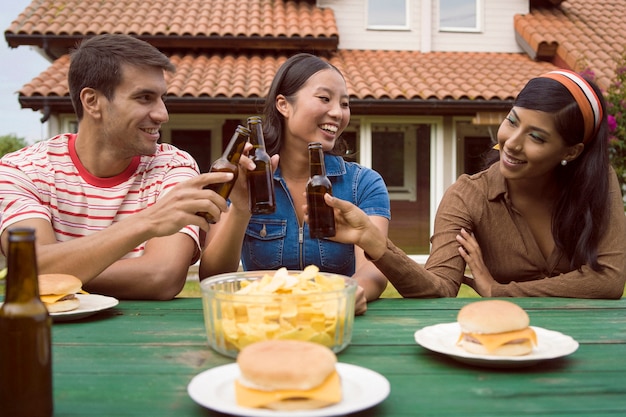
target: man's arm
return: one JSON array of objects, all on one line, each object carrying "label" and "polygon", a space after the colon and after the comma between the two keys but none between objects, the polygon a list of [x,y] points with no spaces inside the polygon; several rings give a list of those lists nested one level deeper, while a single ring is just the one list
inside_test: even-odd
[{"label": "man's arm", "polygon": [[87,284],[84,288],[90,292],[111,295],[121,299],[144,299],[167,300],[174,298],[182,289],[186,280],[189,266],[198,250],[196,243],[190,236],[183,233],[176,233],[170,236],[154,238],[147,242],[144,253],[141,257],[122,259],[114,263]]},{"label": "man's arm", "polygon": [[[77,276],[86,284],[102,274],[103,283],[97,285],[111,285],[112,280],[119,283],[116,291],[125,291],[124,287],[131,282],[136,286],[136,280],[144,280],[157,269],[167,274],[172,272],[169,268],[173,265],[179,265],[175,275],[179,277],[181,265],[185,264],[185,274],[196,248],[188,243],[193,241],[190,237],[178,232],[187,225],[195,225],[207,231],[208,223],[196,212],[209,212],[214,218],[219,219],[221,212],[227,210],[226,201],[212,191],[202,189],[204,185],[214,182],[224,182],[232,178],[232,174],[224,173],[203,174],[177,185],[153,205],[121,221],[93,234],[63,242],[57,242],[51,224],[46,220],[34,218],[17,222],[10,227],[33,227],[36,233],[39,273],[68,273]],[[109,270],[107,269],[143,242],[147,242],[146,247],[146,256],[139,257],[133,262],[125,262]],[[152,298],[150,290],[144,288],[147,293],[140,293],[132,286],[128,290],[132,298]],[[2,245],[6,249],[8,233],[2,233]],[[168,298],[175,290],[170,289],[161,298]],[[165,236],[170,238],[154,240]]]}]

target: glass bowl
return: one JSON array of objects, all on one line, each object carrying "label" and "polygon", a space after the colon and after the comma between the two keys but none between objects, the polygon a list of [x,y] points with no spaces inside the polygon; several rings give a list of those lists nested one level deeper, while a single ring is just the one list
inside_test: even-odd
[{"label": "glass bowl", "polygon": [[[264,286],[263,292],[259,292],[258,285],[267,283],[278,271],[247,271],[216,275],[203,280],[200,284],[202,295],[205,326],[209,345],[216,351],[224,355],[235,358],[241,348],[257,341],[273,339],[289,339],[313,341],[328,347],[336,353],[347,347],[351,341],[354,318],[355,296],[357,285],[354,279],[341,275],[317,272],[318,277],[306,280],[300,275],[301,281],[307,281],[316,288],[298,293],[289,293],[271,292],[271,288]],[[290,277],[297,276],[303,271],[286,271]],[[325,286],[332,281],[333,289]],[[321,281],[323,290],[316,286]],[[247,290],[242,288],[250,286]]]}]

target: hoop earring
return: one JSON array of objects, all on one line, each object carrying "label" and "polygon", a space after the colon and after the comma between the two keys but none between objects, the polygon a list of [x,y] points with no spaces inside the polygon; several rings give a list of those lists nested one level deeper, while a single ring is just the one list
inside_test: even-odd
[{"label": "hoop earring", "polygon": [[566,166],[568,162],[567,160],[563,159],[561,162],[562,167],[563,166]]}]

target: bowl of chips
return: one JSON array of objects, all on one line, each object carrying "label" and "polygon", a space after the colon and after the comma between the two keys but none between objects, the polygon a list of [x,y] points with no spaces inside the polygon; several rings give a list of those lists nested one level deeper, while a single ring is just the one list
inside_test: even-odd
[{"label": "bowl of chips", "polygon": [[351,340],[354,317],[355,296],[357,284],[354,279],[342,275],[320,272],[316,266],[308,266],[302,271],[288,270],[284,268],[274,271],[253,271],[226,273],[207,278],[200,283],[202,294],[204,318],[208,342],[211,348],[224,355],[235,358],[240,349],[254,342],[273,339],[305,340],[319,343],[328,347],[337,353],[347,347]]}]

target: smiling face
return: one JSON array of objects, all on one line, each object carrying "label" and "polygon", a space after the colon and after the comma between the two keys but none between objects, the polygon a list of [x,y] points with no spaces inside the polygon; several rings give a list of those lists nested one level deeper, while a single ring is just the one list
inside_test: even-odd
[{"label": "smiling face", "polygon": [[330,68],[319,71],[310,77],[294,97],[289,98],[279,95],[276,100],[276,106],[285,119],[285,138],[287,143],[303,142],[305,147],[312,142],[321,142],[325,151],[330,151],[349,122],[350,117],[349,98],[345,81],[335,69]]},{"label": "smiling face", "polygon": [[568,146],[556,129],[553,116],[549,113],[515,106],[500,125],[497,136],[500,149],[500,169],[504,177],[510,180],[517,179],[533,179],[552,178],[555,169],[564,160],[570,162],[578,156],[583,148],[582,144]]},{"label": "smiling face", "polygon": [[111,101],[104,99],[105,104],[102,112],[101,137],[105,139],[108,149],[114,149],[120,158],[128,158],[138,155],[151,155],[155,152],[160,130],[162,124],[168,121],[168,113],[163,100],[167,89],[162,69],[154,67],[139,67],[128,65],[122,65],[122,81],[115,91]]}]

